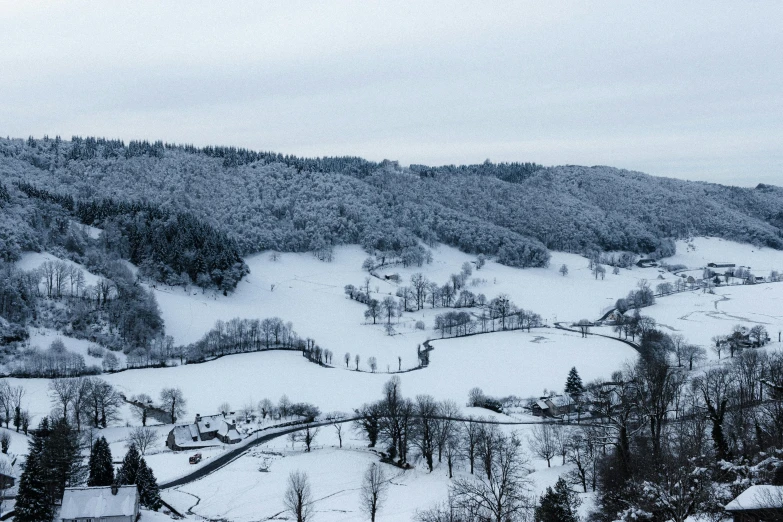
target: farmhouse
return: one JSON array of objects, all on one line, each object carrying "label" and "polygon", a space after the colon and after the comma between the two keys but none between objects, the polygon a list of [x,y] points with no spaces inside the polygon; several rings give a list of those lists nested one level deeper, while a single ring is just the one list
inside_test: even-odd
[{"label": "farmhouse", "polygon": [[558,408],[549,397],[545,397],[538,400],[533,403],[531,408],[533,415],[538,416],[553,417],[558,414]]},{"label": "farmhouse", "polygon": [[759,485],[755,485],[750,487],[723,508],[733,516],[733,522],[759,522],[771,520],[781,520],[783,517],[783,486]]},{"label": "farmhouse", "polygon": [[707,267],[712,268],[728,268],[732,269],[736,267],[737,266],[733,263],[723,262],[712,262],[707,264]]},{"label": "farmhouse", "polygon": [[234,422],[229,419],[223,414],[202,417],[197,413],[194,423],[175,427],[168,435],[166,445],[173,450],[189,450],[224,444],[235,444],[242,440]]},{"label": "farmhouse", "polygon": [[78,487],[65,489],[59,519],[63,522],[135,522],[139,517],[139,493],[136,485],[127,485],[125,486],[93,487]]},{"label": "farmhouse", "polygon": [[12,488],[15,486],[16,478],[8,474],[0,473],[0,490],[3,490]]},{"label": "farmhouse", "polygon": [[656,260],[652,259],[641,259],[635,264],[639,267],[644,268],[657,267],[658,265]]}]

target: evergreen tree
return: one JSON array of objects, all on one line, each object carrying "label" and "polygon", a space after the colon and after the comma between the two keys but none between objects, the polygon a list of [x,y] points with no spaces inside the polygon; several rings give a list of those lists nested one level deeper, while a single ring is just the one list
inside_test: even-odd
[{"label": "evergreen tree", "polygon": [[125,456],[120,469],[117,474],[117,483],[121,485],[134,485],[138,484],[139,469],[141,464],[141,458],[135,442],[129,448]]},{"label": "evergreen tree", "polygon": [[109,445],[104,437],[101,437],[94,442],[90,455],[89,464],[89,476],[87,486],[111,486],[114,482],[114,468],[112,462],[112,457]]},{"label": "evergreen tree", "polygon": [[137,477],[137,483],[140,496],[140,503],[150,509],[157,511],[162,505],[160,496],[159,487],[153,472],[147,465],[145,459],[141,457]]},{"label": "evergreen tree", "polygon": [[45,469],[45,479],[48,484],[51,495],[57,499],[61,498],[65,488],[83,483],[86,475],[79,440],[78,433],[72,429],[66,419],[59,419],[52,424],[51,432],[44,441],[43,462]]},{"label": "evergreen tree", "polygon": [[545,493],[541,496],[539,505],[535,510],[535,522],[578,522],[579,518],[577,514],[577,509],[582,502],[579,498],[569,487],[563,478],[559,478],[554,488],[548,487]]},{"label": "evergreen tree", "polygon": [[33,435],[23,473],[20,479],[15,508],[15,520],[21,522],[39,522],[52,520],[53,514],[52,504],[49,494],[45,477],[46,473],[46,467],[42,461],[44,450],[44,443],[49,431],[48,419],[44,418],[40,423],[38,432]]},{"label": "evergreen tree", "polygon": [[573,366],[568,375],[567,380],[565,386],[565,392],[572,397],[576,397],[582,395],[584,391],[584,388],[581,377],[580,377],[576,368]]}]

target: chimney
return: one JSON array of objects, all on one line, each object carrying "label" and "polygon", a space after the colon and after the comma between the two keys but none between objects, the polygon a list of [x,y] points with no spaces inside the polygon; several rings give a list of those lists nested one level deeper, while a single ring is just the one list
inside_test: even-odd
[{"label": "chimney", "polygon": [[115,484],[114,483],[111,487],[111,491],[112,495],[117,495],[118,491],[118,486]]},{"label": "chimney", "polygon": [[195,417],[195,422],[197,423],[201,421],[201,417],[200,414],[197,413]]}]

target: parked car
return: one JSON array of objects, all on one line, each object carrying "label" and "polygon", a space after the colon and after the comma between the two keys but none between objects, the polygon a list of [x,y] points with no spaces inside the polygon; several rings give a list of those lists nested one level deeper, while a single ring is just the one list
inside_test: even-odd
[{"label": "parked car", "polygon": [[189,461],[190,464],[195,464],[199,463],[202,459],[202,457],[201,453],[197,453],[194,455],[190,456]]}]

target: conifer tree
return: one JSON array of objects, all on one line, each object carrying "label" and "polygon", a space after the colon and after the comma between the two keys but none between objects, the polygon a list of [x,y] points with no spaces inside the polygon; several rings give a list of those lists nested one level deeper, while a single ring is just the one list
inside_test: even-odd
[{"label": "conifer tree", "polygon": [[571,490],[563,478],[559,478],[554,488],[548,487],[545,493],[541,496],[539,505],[535,510],[535,522],[578,522],[579,518],[577,513],[577,509],[581,503],[581,499]]},{"label": "conifer tree", "polygon": [[104,436],[100,437],[94,442],[91,452],[89,462],[89,476],[87,486],[111,486],[114,482],[114,468],[112,462],[112,457],[109,445]]},{"label": "conifer tree", "polygon": [[140,503],[150,509],[157,511],[162,506],[159,489],[157,481],[151,468],[148,467],[144,458],[141,458],[137,476],[137,483],[140,496]]},{"label": "conifer tree", "polygon": [[58,500],[62,496],[64,488],[81,484],[85,478],[85,470],[77,431],[73,430],[65,419],[58,419],[52,425],[50,433],[44,441],[44,448],[42,462],[45,469],[45,479],[49,485],[50,491]]},{"label": "conifer tree", "polygon": [[141,458],[136,445],[133,443],[129,448],[124,458],[120,469],[117,474],[117,483],[121,485],[134,485],[138,484],[138,475],[141,462]]},{"label": "conifer tree", "polygon": [[583,394],[584,392],[584,388],[581,377],[580,377],[576,368],[573,366],[568,375],[567,380],[565,386],[565,392],[569,395],[574,398]]},{"label": "conifer tree", "polygon": [[46,477],[46,468],[42,460],[44,451],[44,442],[49,432],[48,418],[44,418],[40,423],[38,432],[33,436],[29,449],[29,454],[24,466],[24,470],[20,479],[15,508],[15,520],[21,522],[39,522],[52,520],[53,514],[52,504],[47,488]]}]

